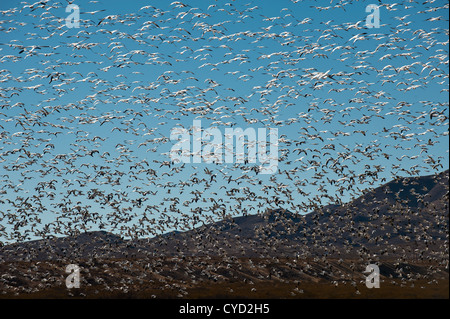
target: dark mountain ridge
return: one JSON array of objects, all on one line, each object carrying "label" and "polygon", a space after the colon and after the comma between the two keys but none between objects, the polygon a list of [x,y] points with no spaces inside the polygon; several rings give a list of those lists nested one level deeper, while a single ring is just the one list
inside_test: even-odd
[{"label": "dark mountain ridge", "polygon": [[296,214],[282,209],[268,210],[265,214],[233,217],[183,232],[173,232],[147,239],[124,240],[119,236],[104,231],[88,232],[75,236],[38,240],[8,245],[0,248],[0,260],[26,260],[108,258],[139,258],[161,256],[227,255],[253,257],[294,256],[329,256],[353,258],[374,255],[380,257],[391,257],[397,254],[404,256],[418,258],[446,258],[442,255],[446,252],[448,260],[448,198],[449,194],[448,185],[449,170],[431,176],[399,178],[367,192],[350,202],[340,206],[329,205],[305,215]]}]

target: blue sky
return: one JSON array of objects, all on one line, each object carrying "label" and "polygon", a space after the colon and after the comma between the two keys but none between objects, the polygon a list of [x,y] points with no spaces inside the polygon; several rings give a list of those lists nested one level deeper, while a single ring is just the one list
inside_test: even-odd
[{"label": "blue sky", "polygon": [[[31,7],[20,1],[1,1],[0,77],[2,92],[0,114],[0,152],[2,189],[0,205],[1,242],[38,237],[46,233],[60,235],[67,229],[94,230],[100,228],[128,235],[150,235],[176,228],[173,220],[221,219],[224,214],[237,215],[262,212],[271,207],[283,207],[299,213],[311,211],[311,201],[318,205],[350,200],[366,188],[380,185],[396,176],[429,175],[448,168],[448,69],[448,9],[445,1],[419,3],[384,1],[380,9],[381,28],[365,28],[367,5],[378,1],[282,1],[184,1],[185,7],[179,7],[177,2],[141,1],[73,1],[80,7],[80,28],[66,28],[65,4],[48,1],[45,8]],[[201,119],[204,128],[216,125],[223,133],[230,124],[243,128],[277,128],[280,139],[279,173],[271,175],[256,175],[250,166],[238,168],[231,164],[193,164],[161,166],[174,143],[167,139],[176,124],[189,129],[195,119]],[[310,72],[327,72],[334,77],[322,81],[311,80]],[[138,223],[144,212],[156,223]],[[190,202],[197,191],[203,192],[199,201]],[[347,175],[356,178],[356,185],[343,180]],[[212,171],[217,177],[211,182],[205,168]],[[54,220],[65,221],[60,232]],[[377,178],[369,177],[365,172],[377,172]],[[114,193],[113,203],[103,199]],[[266,198],[284,201],[268,204]],[[28,54],[31,45],[41,47]],[[279,191],[288,188],[292,196]]]}]

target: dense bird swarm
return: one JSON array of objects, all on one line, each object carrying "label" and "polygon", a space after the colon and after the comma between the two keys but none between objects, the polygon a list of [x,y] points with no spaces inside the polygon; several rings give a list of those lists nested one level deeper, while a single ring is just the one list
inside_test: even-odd
[{"label": "dense bird swarm", "polygon": [[[81,1],[79,28],[66,26],[66,2],[44,0],[29,4],[25,2],[0,10],[0,246],[0,289],[6,296],[31,294],[63,287],[65,264],[82,265],[82,296],[144,292],[142,297],[194,296],[209,283],[222,283],[220,296],[255,294],[276,282],[290,294],[281,297],[301,297],[305,292],[298,282],[327,282],[335,288],[342,282],[352,287],[352,294],[361,294],[362,273],[369,262],[381,265],[383,284],[408,288],[448,281],[448,2],[434,0],[391,3],[377,2],[380,18],[379,28],[368,28],[364,1],[222,1],[151,2],[135,9],[96,1]],[[261,174],[266,164],[245,157],[255,141],[246,138],[243,149],[231,148],[235,161],[206,157],[194,164],[195,120],[201,120],[202,146],[218,150],[222,144],[210,141],[207,129],[215,128],[225,136],[226,128],[278,129],[276,142],[265,136],[267,154],[277,145],[277,160],[273,174]],[[174,162],[169,153],[176,142],[170,137],[173,129],[184,129],[190,136],[189,163]],[[239,289],[250,284],[248,293]]]}]

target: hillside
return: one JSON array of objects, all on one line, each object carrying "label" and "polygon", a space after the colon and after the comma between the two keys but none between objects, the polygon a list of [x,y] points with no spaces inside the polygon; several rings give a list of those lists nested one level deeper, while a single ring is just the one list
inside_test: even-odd
[{"label": "hillside", "polygon": [[76,236],[33,241],[9,245],[0,249],[0,260],[75,260],[91,258],[137,258],[161,256],[199,256],[203,255],[218,256],[227,255],[241,257],[289,257],[296,256],[311,257],[318,256],[356,258],[389,258],[400,257],[408,259],[448,259],[448,170],[437,175],[419,177],[399,178],[367,192],[354,200],[341,206],[331,205],[306,215],[299,215],[283,210],[271,210],[262,215],[240,216],[203,226],[184,232],[174,232],[148,239],[125,240],[116,235],[101,231],[82,234]]}]

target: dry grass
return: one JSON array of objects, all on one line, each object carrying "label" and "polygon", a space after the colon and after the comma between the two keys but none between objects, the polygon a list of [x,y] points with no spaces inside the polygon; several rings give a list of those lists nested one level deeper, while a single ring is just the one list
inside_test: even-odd
[{"label": "dry grass", "polygon": [[392,280],[388,282],[382,282],[379,289],[369,289],[363,284],[359,284],[355,287],[348,283],[336,285],[327,282],[313,283],[297,283],[261,282],[253,284],[231,283],[200,284],[183,289],[184,294],[180,296],[180,291],[172,288],[156,287],[151,288],[137,287],[127,292],[119,291],[106,291],[98,287],[83,288],[70,290],[63,287],[56,287],[29,294],[21,294],[17,296],[3,295],[3,298],[34,299],[70,299],[74,298],[101,299],[150,299],[154,298],[165,299],[179,298],[192,299],[226,299],[230,298],[237,299],[449,299],[449,284],[448,279],[430,283],[424,280],[416,281],[412,284],[403,284],[398,280]]},{"label": "dry grass", "polygon": [[[437,266],[431,275],[428,271],[432,265],[426,264],[401,264],[402,268],[411,270],[402,277],[396,276],[395,263],[384,262],[380,267],[382,275],[380,288],[368,289],[365,285],[364,276],[361,269],[352,270],[350,266],[354,264],[354,259],[339,263],[331,259],[324,264],[319,262],[285,259],[275,262],[271,260],[242,258],[226,266],[220,258],[197,258],[187,259],[181,262],[172,258],[161,258],[157,260],[108,260],[80,263],[82,280],[80,289],[67,289],[64,284],[66,275],[64,264],[57,262],[20,262],[0,265],[0,272],[7,275],[0,284],[0,298],[64,299],[69,298],[116,298],[149,299],[158,298],[167,299],[174,298],[197,299],[220,298],[283,299],[295,298],[318,299],[333,299],[337,298],[350,299],[358,298],[393,299],[434,299],[449,298],[449,278],[447,269]],[[145,268],[151,263],[151,269]]]}]

